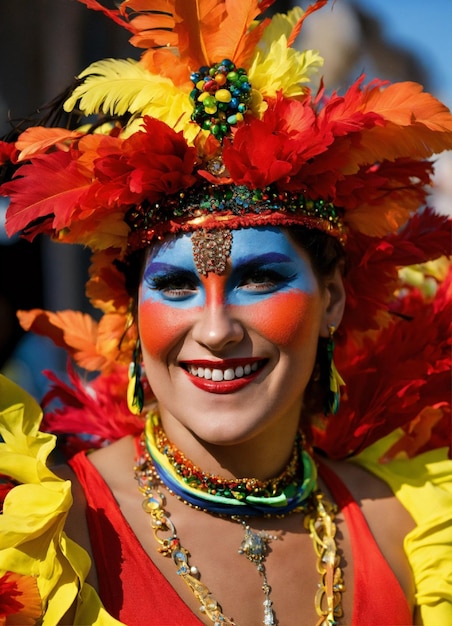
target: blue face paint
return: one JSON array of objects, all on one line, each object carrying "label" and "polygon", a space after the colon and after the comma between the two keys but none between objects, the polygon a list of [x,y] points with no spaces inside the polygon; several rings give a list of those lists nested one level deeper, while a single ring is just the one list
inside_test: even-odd
[{"label": "blue face paint", "polygon": [[223,281],[222,298],[223,304],[237,306],[255,304],[269,298],[275,293],[297,290],[306,293],[313,293],[317,287],[312,271],[308,263],[299,253],[280,228],[251,228],[233,231],[233,239],[230,261],[231,269],[220,277],[210,274],[206,278],[197,273],[193,259],[190,235],[183,235],[162,248],[147,262],[144,274],[142,289],[142,301],[150,300],[178,308],[203,307],[210,298],[208,297],[210,285],[217,285],[215,292],[218,294],[218,280]]},{"label": "blue face paint", "polygon": [[201,285],[201,281],[196,269],[193,259],[191,240],[190,235],[182,235],[160,248],[157,253],[149,258],[146,264],[143,277],[141,297],[143,301],[150,301],[164,303],[179,308],[202,306],[205,302],[205,295]]}]

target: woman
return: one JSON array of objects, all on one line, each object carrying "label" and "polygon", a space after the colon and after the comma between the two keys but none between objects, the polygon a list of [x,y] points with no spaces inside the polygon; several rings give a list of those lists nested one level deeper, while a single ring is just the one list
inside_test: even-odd
[{"label": "woman", "polygon": [[[71,370],[72,388],[58,381],[46,402],[61,399],[64,405],[46,411],[44,430],[63,434],[62,444],[70,458],[68,466],[46,468],[53,437],[38,431],[36,408],[18,403],[5,411],[2,471],[8,478],[2,523],[0,566],[20,605],[24,583],[38,590],[42,605],[28,619],[49,624],[377,624],[446,623],[452,612],[452,594],[444,547],[451,543],[449,465],[444,435],[447,422],[447,281],[442,262],[435,264],[435,297],[414,286],[409,276],[427,274],[426,268],[398,269],[436,259],[447,252],[449,234],[446,222],[428,209],[419,214],[433,166],[425,159],[452,146],[452,117],[440,103],[413,84],[363,86],[362,78],[343,95],[312,94],[303,85],[322,61],[314,52],[291,49],[305,17],[325,3],[267,21],[254,22],[265,7],[254,2],[182,4],[129,0],[107,15],[131,28],[133,43],[147,49],[140,62],[104,60],[85,71],[63,107],[99,117],[76,129],[31,127],[3,152],[19,165],[18,176],[2,188],[11,198],[7,227],[31,237],[43,231],[62,241],[89,245],[94,254],[87,294],[103,315],[98,323],[73,312],[20,312],[22,326],[50,336],[69,350],[77,365],[102,374],[88,383]],[[21,615],[17,605],[4,614]]]}]

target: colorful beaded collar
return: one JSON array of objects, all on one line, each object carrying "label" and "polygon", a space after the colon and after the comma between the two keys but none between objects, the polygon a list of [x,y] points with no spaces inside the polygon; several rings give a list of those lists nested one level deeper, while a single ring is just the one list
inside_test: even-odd
[{"label": "colorful beaded collar", "polygon": [[284,515],[293,511],[302,505],[317,487],[317,471],[315,463],[311,456],[303,449],[301,435],[297,436],[289,463],[278,477],[265,481],[260,481],[254,478],[229,479],[206,473],[195,465],[166,438],[157,412],[150,412],[143,437],[145,449],[160,479],[174,494],[193,506],[216,514],[250,516],[273,515]]}]

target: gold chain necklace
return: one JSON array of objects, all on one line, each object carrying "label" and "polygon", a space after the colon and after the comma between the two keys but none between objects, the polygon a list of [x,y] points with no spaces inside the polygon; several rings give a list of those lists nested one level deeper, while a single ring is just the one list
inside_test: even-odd
[{"label": "gold chain necklace", "polygon": [[[179,575],[200,604],[200,612],[207,616],[215,626],[237,626],[233,619],[224,615],[220,606],[206,585],[201,582],[199,570],[194,566],[190,566],[188,559],[189,552],[182,546],[174,525],[165,509],[166,498],[161,488],[163,484],[147,454],[143,454],[134,468],[139,490],[144,498],[142,505],[144,510],[149,514],[153,533],[158,545],[158,550],[163,556],[172,558]],[[316,611],[319,617],[316,626],[333,626],[343,614],[342,605],[342,593],[345,589],[337,546],[335,541],[336,527],[334,522],[335,506],[329,502],[318,489],[311,495],[306,503],[297,510],[304,513],[304,525],[310,534],[317,557],[317,569],[320,575],[320,581],[314,602]],[[272,626],[276,624],[270,596],[271,589],[268,583],[264,565],[268,542],[278,538],[263,531],[254,532],[245,521],[234,515],[229,518],[242,524],[246,533],[238,552],[255,564],[263,580],[262,588],[265,596],[263,626]],[[179,497],[178,499],[188,505],[193,506]],[[206,510],[199,507],[192,507],[201,510]]]}]

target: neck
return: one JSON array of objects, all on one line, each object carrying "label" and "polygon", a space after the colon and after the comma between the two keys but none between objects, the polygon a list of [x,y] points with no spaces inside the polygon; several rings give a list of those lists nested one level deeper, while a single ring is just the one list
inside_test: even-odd
[{"label": "neck", "polygon": [[170,442],[179,448],[185,456],[207,473],[220,475],[226,478],[234,478],[251,477],[260,480],[267,480],[279,475],[287,465],[291,457],[298,428],[298,419],[275,424],[276,425],[248,439],[226,445],[220,445],[204,441],[188,430],[163,409],[160,415],[163,428]]}]

